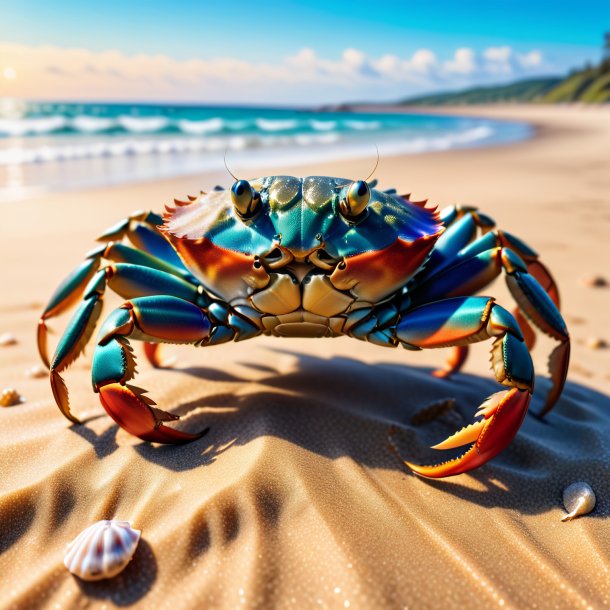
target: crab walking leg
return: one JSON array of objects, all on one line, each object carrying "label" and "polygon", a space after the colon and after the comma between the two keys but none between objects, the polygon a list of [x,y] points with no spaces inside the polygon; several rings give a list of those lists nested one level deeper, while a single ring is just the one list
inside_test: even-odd
[{"label": "crab walking leg", "polygon": [[[496,228],[494,220],[488,216],[477,212],[476,208],[461,206],[452,206],[441,211],[441,218],[447,229],[436,243],[421,273],[417,275],[417,283],[424,281],[430,276],[441,269],[453,264],[460,251],[475,239],[479,232],[486,233]],[[453,348],[444,367],[433,371],[433,375],[439,378],[445,378],[461,369],[467,358],[469,349],[466,345]]]},{"label": "crab walking leg", "polygon": [[[475,239],[479,231],[491,231],[496,225],[491,218],[475,212],[473,208],[468,208],[464,214],[458,217],[456,208],[449,208],[454,211],[455,217],[449,216],[450,221],[446,230],[437,241],[425,265],[423,272],[417,276],[421,281],[449,265],[453,264],[458,253]],[[447,217],[441,216],[446,227],[448,222]],[[444,210],[445,216],[448,211]]]},{"label": "crab walking leg", "polygon": [[159,270],[141,266],[122,263],[106,266],[95,274],[84,291],[84,299],[74,314],[58,344],[55,354],[50,364],[50,380],[55,399],[62,413],[71,421],[79,422],[70,412],[68,393],[60,374],[80,355],[90,338],[101,314],[103,298],[107,285],[124,298],[165,294],[204,304],[200,293],[196,287],[182,279]]},{"label": "crab walking leg", "polygon": [[159,270],[169,274],[175,275],[186,281],[190,281],[195,285],[194,280],[190,274],[179,269],[161,259],[146,252],[140,251],[121,243],[110,242],[91,251],[86,258],[60,285],[52,296],[39,321],[38,330],[38,347],[41,358],[48,368],[49,362],[47,342],[47,321],[66,310],[77,302],[85,290],[88,283],[98,270],[104,259],[111,261],[128,263]]},{"label": "crab walking leg", "polygon": [[530,401],[534,380],[534,374],[532,362],[518,325],[510,313],[485,296],[447,299],[421,306],[404,314],[393,329],[398,342],[410,349],[423,349],[443,347],[451,345],[466,345],[491,338],[495,339],[492,348],[492,367],[497,380],[512,389],[494,394],[478,408],[476,415],[484,418],[465,427],[434,447],[438,449],[448,449],[474,443],[463,456],[438,465],[422,466],[406,463],[413,471],[423,476],[434,478],[452,476],[469,471],[489,461],[506,448],[516,434],[525,416]]},{"label": "crab walking leg", "polygon": [[203,345],[210,341],[212,321],[201,308],[192,303],[179,298],[167,296],[138,298],[128,301],[107,318],[101,328],[93,360],[92,380],[95,393],[99,392],[102,405],[113,420],[126,431],[146,441],[179,444],[197,439],[205,433],[189,434],[166,426],[163,422],[177,420],[179,417],[152,406],[153,402],[144,395],[144,390],[125,384],[135,375],[135,362],[127,339]]},{"label": "crab walking leg", "polygon": [[[141,250],[165,262],[180,272],[192,277],[174,249],[156,227],[163,224],[163,218],[154,212],[137,212],[120,221],[105,231],[97,240],[101,242],[118,241],[127,237],[137,249]],[[183,205],[187,203],[175,200],[176,205]]]},{"label": "crab walking leg", "polygon": [[[543,263],[538,260],[528,260],[525,256],[521,255],[527,266],[528,271],[539,283],[558,309],[560,309],[560,298],[558,288],[554,279],[550,272]],[[529,350],[531,351],[535,344],[536,336],[534,331],[525,317],[518,307],[513,310],[513,314],[517,320],[523,333]]]},{"label": "crab walking leg", "polygon": [[[547,396],[540,416],[550,411],[558,399],[565,384],[569,362],[570,348],[569,335],[564,321],[553,300],[533,275],[528,272],[528,266],[512,249],[502,246],[495,246],[488,249],[482,249],[496,241],[493,233],[489,233],[463,250],[470,257],[462,256],[460,262],[434,274],[412,292],[413,304],[419,304],[435,301],[442,298],[471,295],[484,288],[504,270],[507,284],[521,311],[534,325],[559,343],[552,353],[549,362],[549,371],[553,385]],[[535,271],[554,291],[555,296],[558,300],[558,294],[550,273],[545,276],[540,271],[546,269],[538,262]]]}]

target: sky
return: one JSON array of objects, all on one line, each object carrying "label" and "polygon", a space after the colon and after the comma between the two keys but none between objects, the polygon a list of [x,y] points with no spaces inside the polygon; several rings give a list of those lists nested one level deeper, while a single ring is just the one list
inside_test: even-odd
[{"label": "sky", "polygon": [[610,30],[610,0],[555,1],[497,0],[336,1],[270,2],[160,0],[107,0],[103,2],[56,0],[2,0],[0,27],[0,97],[55,100],[146,101],[282,105],[307,105],[367,100],[395,100],[423,93],[565,73],[570,69],[600,59],[604,31]]}]

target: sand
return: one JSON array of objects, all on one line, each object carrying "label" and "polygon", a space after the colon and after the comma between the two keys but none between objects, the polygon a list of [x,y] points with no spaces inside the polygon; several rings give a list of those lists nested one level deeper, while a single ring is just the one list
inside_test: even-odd
[{"label": "sand", "polygon": [[[179,360],[173,370],[155,371],[141,357],[138,381],[160,405],[184,416],[179,426],[192,431],[210,425],[210,431],[202,440],[180,448],[145,444],[118,429],[102,410],[88,383],[91,350],[66,373],[76,411],[87,423],[71,426],[56,409],[47,380],[27,378],[26,371],[37,362],[34,334],[38,314],[56,284],[92,245],[100,231],[136,208],[160,209],[171,198],[229,181],[225,175],[202,176],[82,192],[55,194],[3,207],[0,246],[2,277],[0,332],[13,332],[19,343],[0,348],[0,387],[15,386],[27,401],[0,411],[0,608],[358,608],[600,608],[610,604],[610,349],[590,349],[586,341],[596,337],[609,341],[608,312],[610,289],[583,286],[582,277],[601,275],[610,281],[610,108],[512,107],[468,109],[480,115],[527,119],[537,126],[535,139],[509,146],[383,159],[376,174],[381,183],[440,204],[467,203],[478,206],[538,250],[558,280],[574,345],[573,362],[564,396],[545,422],[529,415],[514,442],[500,457],[474,472],[440,482],[411,475],[398,456],[427,464],[444,456],[427,448],[469,421],[481,400],[499,388],[488,369],[488,342],[474,349],[463,373],[446,382],[432,378],[428,367],[443,363],[444,350],[415,353],[385,349],[353,340],[287,340],[264,338],[202,350],[166,347]],[[62,567],[66,543],[93,521],[112,517],[131,520],[144,534],[132,564],[115,580],[83,584]],[[562,489],[582,479],[598,493],[594,513],[563,524]],[[261,173],[329,174],[359,177],[369,172],[368,159],[298,169],[264,168]],[[531,411],[538,411],[548,383],[544,376],[550,341],[541,340],[533,355],[539,376]],[[456,407],[429,422],[415,424],[411,418],[431,402],[454,398]],[[485,291],[512,305],[502,281]],[[60,330],[65,318],[51,325]]]}]

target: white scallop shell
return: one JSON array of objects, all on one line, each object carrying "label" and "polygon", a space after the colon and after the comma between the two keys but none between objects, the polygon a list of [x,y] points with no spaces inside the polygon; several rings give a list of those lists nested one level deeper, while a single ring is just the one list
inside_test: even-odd
[{"label": "white scallop shell", "polygon": [[41,378],[45,377],[48,378],[49,374],[49,370],[41,365],[34,365],[26,371],[26,376],[32,378]]},{"label": "white scallop shell", "polygon": [[67,569],[72,573],[84,580],[93,581],[114,577],[122,571],[133,557],[141,536],[141,531],[133,529],[129,522],[116,520],[101,520],[83,530],[70,544],[64,562]]},{"label": "white scallop shell", "polygon": [[594,509],[596,502],[595,494],[590,485],[585,482],[577,482],[568,486],[563,493],[563,502],[568,514],[563,517],[561,521],[568,521],[590,512]]},{"label": "white scallop shell", "polygon": [[11,346],[17,344],[17,340],[15,336],[11,333],[6,332],[8,333],[2,333],[0,336],[0,346],[4,347],[5,346]]}]

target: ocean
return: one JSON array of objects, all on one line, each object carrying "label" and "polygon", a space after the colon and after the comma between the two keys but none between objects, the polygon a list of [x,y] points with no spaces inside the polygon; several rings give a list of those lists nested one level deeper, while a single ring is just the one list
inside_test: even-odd
[{"label": "ocean", "polygon": [[284,109],[128,104],[35,103],[0,99],[0,201],[13,201],[53,191],[78,189],[206,172],[221,169],[226,150],[229,167],[237,174],[257,169],[259,174],[273,174],[276,167],[306,163],[320,164],[319,174],[324,174],[324,162],[339,158],[370,158],[373,165],[377,146],[381,155],[405,154],[504,143],[525,139],[531,135],[531,127],[522,123],[475,118],[417,114],[367,113]]}]

